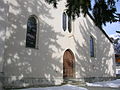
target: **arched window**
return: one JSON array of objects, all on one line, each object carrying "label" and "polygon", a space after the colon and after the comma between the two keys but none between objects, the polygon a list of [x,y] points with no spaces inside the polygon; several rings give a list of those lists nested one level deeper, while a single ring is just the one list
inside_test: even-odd
[{"label": "arched window", "polygon": [[36,44],[37,38],[36,40],[37,36],[37,31],[38,27],[37,22],[38,22],[36,17],[33,15],[29,17],[27,23],[27,28],[26,41],[26,47],[35,48],[36,48]]},{"label": "arched window", "polygon": [[66,31],[66,28],[68,28],[68,30],[71,34],[72,28],[72,21],[70,16],[68,16],[64,11],[63,13],[63,18],[62,16],[63,25],[62,26],[64,31]]},{"label": "arched window", "polygon": [[91,57],[95,57],[94,46],[94,39],[91,35],[90,38],[90,55]]},{"label": "arched window", "polygon": [[71,18],[72,17],[68,16],[68,30],[71,34],[72,29],[71,24]]},{"label": "arched window", "polygon": [[62,26],[64,31],[66,31],[67,23],[67,16],[65,12],[63,12],[63,18],[62,22],[63,20],[63,25]]}]

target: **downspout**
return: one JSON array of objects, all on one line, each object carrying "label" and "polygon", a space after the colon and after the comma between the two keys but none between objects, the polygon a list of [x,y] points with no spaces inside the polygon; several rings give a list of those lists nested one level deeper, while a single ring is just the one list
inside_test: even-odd
[{"label": "downspout", "polygon": [[5,5],[6,5],[5,8],[5,16],[6,14],[5,18],[6,16],[5,21],[6,21],[5,32],[4,36],[5,36],[4,44],[4,48],[3,59],[2,70],[3,78],[5,78],[4,75],[4,71],[5,61],[6,63],[5,57],[6,45],[6,37],[7,35],[6,34],[8,29],[9,21],[8,23],[9,10],[9,5],[8,0],[6,0]]}]

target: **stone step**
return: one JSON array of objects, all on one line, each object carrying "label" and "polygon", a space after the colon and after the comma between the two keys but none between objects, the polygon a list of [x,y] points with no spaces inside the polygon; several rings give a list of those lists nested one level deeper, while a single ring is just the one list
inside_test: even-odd
[{"label": "stone step", "polygon": [[68,84],[81,86],[86,86],[86,83],[83,81],[76,79],[65,79],[63,83],[64,84]]}]

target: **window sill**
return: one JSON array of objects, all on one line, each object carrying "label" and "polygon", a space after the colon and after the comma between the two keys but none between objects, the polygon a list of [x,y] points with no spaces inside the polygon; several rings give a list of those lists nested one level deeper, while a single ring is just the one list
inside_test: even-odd
[{"label": "window sill", "polygon": [[26,47],[24,48],[30,49],[39,50],[39,48],[34,48],[30,47]]}]

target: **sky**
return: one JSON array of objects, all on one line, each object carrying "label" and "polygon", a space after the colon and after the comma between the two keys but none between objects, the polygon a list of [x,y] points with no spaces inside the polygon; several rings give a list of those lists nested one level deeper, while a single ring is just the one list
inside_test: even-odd
[{"label": "sky", "polygon": [[[116,31],[120,31],[120,22],[115,22],[117,23],[111,23],[113,24],[107,23],[105,27],[104,25],[103,28],[105,31],[109,36],[112,35],[116,34]],[[117,13],[120,13],[120,0],[116,3]]]}]

